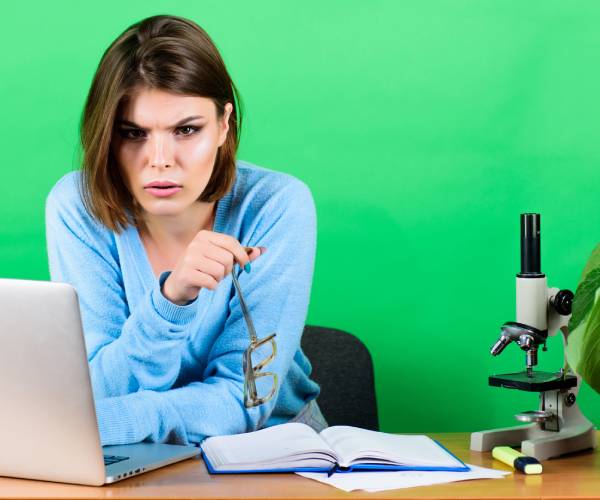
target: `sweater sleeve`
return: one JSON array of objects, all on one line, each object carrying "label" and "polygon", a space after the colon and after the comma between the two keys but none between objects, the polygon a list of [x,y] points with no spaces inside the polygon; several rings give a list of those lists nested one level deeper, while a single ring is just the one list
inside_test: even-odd
[{"label": "sweater sleeve", "polygon": [[71,284],[77,290],[84,331],[92,384],[95,398],[117,396],[141,390],[166,390],[172,386],[180,370],[181,358],[173,354],[181,351],[188,334],[187,328],[196,313],[197,303],[181,306],[172,303],[162,295],[159,282],[147,292],[134,311],[130,313],[124,290],[122,275],[112,233],[91,218],[83,206],[73,177],[67,175],[53,189],[46,199],[46,235],[49,267],[52,280]]},{"label": "sweater sleeve", "polygon": [[[243,352],[249,345],[249,336],[236,293],[233,293],[229,302],[230,310],[223,330],[212,346],[202,381],[162,392],[146,391],[96,401],[102,444],[123,444],[141,441],[166,442],[186,444],[200,443],[206,436],[240,433],[263,427],[274,407],[277,397],[258,407],[246,409],[243,400],[244,377],[242,367]],[[260,221],[245,244],[249,246],[266,246],[268,251],[254,262],[250,273],[238,272],[239,281],[259,339],[276,332],[277,352],[275,359],[265,367],[263,371],[276,372],[280,387],[298,349],[307,314],[313,274],[316,245],[316,217],[314,203],[309,189],[296,178],[288,186],[271,198],[260,215]],[[259,396],[268,392],[270,385],[265,376],[258,385]],[[254,359],[255,364],[270,353],[269,347]]]}]

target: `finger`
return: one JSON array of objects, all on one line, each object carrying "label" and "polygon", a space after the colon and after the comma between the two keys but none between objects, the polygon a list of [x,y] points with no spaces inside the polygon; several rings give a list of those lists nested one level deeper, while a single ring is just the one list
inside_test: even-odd
[{"label": "finger", "polygon": [[250,261],[245,251],[243,246],[234,238],[228,235],[220,233],[211,233],[209,241],[229,251],[233,255],[235,260],[243,267]]},{"label": "finger", "polygon": [[219,282],[212,276],[199,270],[193,270],[190,277],[190,286],[197,288],[207,288],[211,290],[215,290],[218,286]]},{"label": "finger", "polygon": [[234,260],[233,255],[228,250],[216,245],[212,244],[203,250],[204,256],[220,263],[225,267],[225,274],[230,274],[233,268]]},{"label": "finger", "polygon": [[223,264],[215,260],[213,260],[207,257],[200,257],[196,262],[195,269],[198,271],[208,275],[215,279],[219,283],[224,277],[226,270],[226,266]]},{"label": "finger", "polygon": [[262,253],[260,247],[245,247],[245,249],[250,260],[251,261],[253,261],[260,257]]},{"label": "finger", "polygon": [[254,249],[258,249],[260,252],[261,255],[267,251],[267,248],[263,246],[258,246],[256,247],[244,247],[246,252],[249,253]]}]

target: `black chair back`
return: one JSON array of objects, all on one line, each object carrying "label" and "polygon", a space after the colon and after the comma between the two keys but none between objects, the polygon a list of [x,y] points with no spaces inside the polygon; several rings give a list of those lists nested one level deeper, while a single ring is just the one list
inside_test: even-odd
[{"label": "black chair back", "polygon": [[321,387],[321,392],[317,400],[320,408],[329,425],[349,425],[374,430],[379,430],[377,405],[376,401],[372,358],[366,346],[357,338],[351,334],[337,329],[306,325],[302,337],[301,346],[314,368],[311,376]]}]

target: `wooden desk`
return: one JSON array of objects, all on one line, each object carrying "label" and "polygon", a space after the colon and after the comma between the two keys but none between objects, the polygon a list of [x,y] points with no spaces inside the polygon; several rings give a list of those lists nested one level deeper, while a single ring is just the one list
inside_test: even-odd
[{"label": "wooden desk", "polygon": [[[420,487],[376,493],[358,492],[349,493],[293,474],[224,475],[212,476],[208,474],[202,460],[198,458],[189,460],[119,482],[111,486],[90,487],[6,478],[0,478],[0,498],[106,499],[140,499],[144,498],[197,499],[256,499],[260,498],[277,499],[302,499],[367,498],[371,499],[394,498],[433,498],[454,499],[463,498],[518,499],[600,498],[600,453],[591,451],[566,458],[556,459],[544,462],[544,474],[535,476],[526,476],[520,473],[512,474],[502,479],[490,479],[452,483],[438,486]],[[509,470],[505,465],[492,459],[491,454],[469,451],[469,434],[431,434],[466,463]]]}]

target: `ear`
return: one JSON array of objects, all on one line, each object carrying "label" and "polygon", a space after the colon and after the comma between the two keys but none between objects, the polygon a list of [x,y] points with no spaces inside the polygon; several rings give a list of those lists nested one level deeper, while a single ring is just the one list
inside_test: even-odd
[{"label": "ear", "polygon": [[229,128],[229,120],[231,113],[233,109],[233,105],[230,102],[226,103],[224,108],[224,112],[219,124],[220,131],[219,140],[219,147],[223,145],[226,139]]}]

